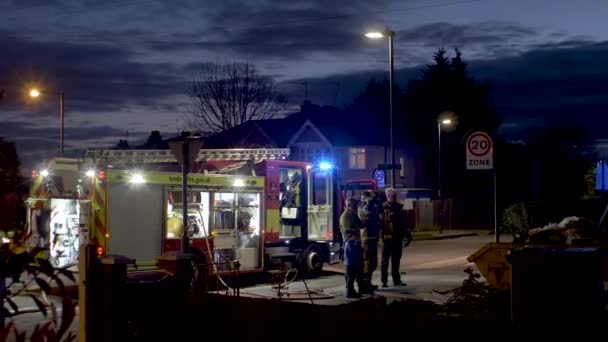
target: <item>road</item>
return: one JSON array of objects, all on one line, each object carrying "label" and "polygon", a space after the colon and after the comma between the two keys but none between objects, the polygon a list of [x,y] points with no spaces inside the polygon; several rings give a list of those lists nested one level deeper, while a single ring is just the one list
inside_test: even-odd
[{"label": "road", "polygon": [[[388,301],[405,298],[418,298],[442,302],[446,300],[449,296],[439,294],[434,291],[446,291],[460,286],[466,275],[463,271],[469,264],[466,259],[471,254],[486,243],[493,241],[493,236],[485,235],[442,240],[426,241],[416,241],[404,251],[404,256],[401,263],[402,277],[408,286],[393,288],[389,278],[389,287],[385,289],[380,289],[375,293],[387,297]],[[308,295],[304,295],[305,285],[312,290],[318,291],[323,294],[313,296],[313,301],[317,304],[335,305],[351,300],[344,297],[344,278],[342,265],[326,266],[326,271],[323,276],[303,282],[297,281],[289,285],[290,295],[289,299],[296,299],[300,298],[305,302],[310,301]],[[31,333],[36,325],[47,321],[41,313],[30,313],[18,316],[15,320],[16,325],[21,329]],[[257,285],[241,289],[241,295],[261,297],[273,297],[277,295],[270,285]],[[36,309],[33,301],[27,297],[20,297],[15,300],[21,309]],[[78,319],[72,323],[70,331],[77,332],[78,328]],[[57,304],[59,316],[61,312],[61,306],[58,298],[49,298]],[[379,270],[375,272],[374,282],[380,285]]]},{"label": "road", "polygon": [[[416,241],[405,250],[401,263],[402,279],[408,285],[404,287],[392,287],[392,282],[389,276],[389,288],[379,288],[375,294],[385,296],[389,300],[412,298],[430,300],[441,303],[449,297],[438,293],[459,287],[466,276],[464,270],[469,266],[475,267],[467,261],[467,257],[488,242],[493,242],[493,235],[481,235],[480,236],[441,240]],[[325,268],[326,274],[319,278],[307,280],[305,284],[299,281],[289,284],[289,290],[293,293],[289,299],[302,298],[302,302],[311,299],[301,294],[307,285],[309,289],[323,293],[312,299],[320,298],[317,303],[332,305],[339,304],[349,300],[344,297],[344,286],[343,265],[333,265]],[[263,297],[276,297],[277,293],[270,285],[257,285],[242,290],[241,294]],[[374,274],[374,283],[380,285],[380,274],[379,269]]]}]

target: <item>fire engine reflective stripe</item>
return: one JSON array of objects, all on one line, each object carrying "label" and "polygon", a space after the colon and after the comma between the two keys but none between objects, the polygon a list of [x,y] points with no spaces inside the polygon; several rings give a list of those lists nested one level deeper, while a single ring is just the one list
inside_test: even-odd
[{"label": "fire engine reflective stripe", "polygon": [[40,176],[33,180],[30,187],[30,191],[29,193],[30,197],[36,198],[40,198],[43,194],[43,177]]},{"label": "fire engine reflective stripe", "polygon": [[[188,184],[193,185],[226,186],[231,187],[235,186],[235,179],[242,180],[242,186],[247,188],[264,189],[264,177],[241,176],[229,175],[218,175],[190,174],[188,177]],[[182,174],[174,173],[153,172],[141,173],[145,184],[181,185],[182,181]],[[112,183],[129,183],[131,179],[131,173],[125,171],[111,170],[107,174],[107,182]]]},{"label": "fire engine reflective stripe", "polygon": [[107,185],[108,215],[108,227],[109,235],[107,253],[127,256],[135,259],[139,263],[156,260],[161,254],[163,228],[163,186],[150,184],[134,184],[130,185],[111,183]]},{"label": "fire engine reflective stripe", "polygon": [[106,239],[107,230],[106,219],[106,194],[105,187],[96,179],[90,192],[92,207],[91,220],[91,224],[93,235],[96,241],[104,250],[107,248]]},{"label": "fire engine reflective stripe", "polygon": [[92,183],[87,197],[91,202],[91,213],[90,217],[91,237],[92,242],[96,243],[105,249],[107,248],[106,239],[107,228],[106,221],[106,191],[99,179],[95,179]]},{"label": "fire engine reflective stripe", "polygon": [[279,242],[279,234],[280,216],[279,209],[267,209],[266,225],[265,234],[265,242]]}]

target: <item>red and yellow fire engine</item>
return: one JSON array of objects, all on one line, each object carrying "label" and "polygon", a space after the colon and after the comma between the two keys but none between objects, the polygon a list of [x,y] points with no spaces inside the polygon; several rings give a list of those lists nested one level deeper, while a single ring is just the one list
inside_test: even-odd
[{"label": "red and yellow fire engine", "polygon": [[[239,260],[242,272],[258,272],[288,263],[310,274],[319,274],[324,263],[338,263],[340,244],[337,182],[335,168],[325,162],[318,165],[287,160],[289,149],[240,149],[218,150],[201,149],[197,157],[195,168],[188,176],[186,231],[189,237],[191,252],[218,266],[215,270],[221,273],[224,260]],[[32,184],[28,204],[28,220],[31,233],[30,243],[49,248],[49,258],[59,267],[76,262],[80,244],[91,241],[97,245],[99,254],[120,254],[136,259],[138,263],[153,262],[163,253],[179,250],[184,227],[182,219],[183,199],[181,174],[175,158],[170,150],[89,150],[82,159],[56,158],[32,172]]]}]

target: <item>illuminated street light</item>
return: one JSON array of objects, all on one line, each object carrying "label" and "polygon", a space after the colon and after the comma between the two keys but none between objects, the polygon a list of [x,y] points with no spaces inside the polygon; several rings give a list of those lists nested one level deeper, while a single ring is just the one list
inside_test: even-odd
[{"label": "illuminated street light", "polygon": [[441,190],[442,185],[441,166],[442,166],[441,159],[441,125],[448,126],[452,124],[452,120],[450,119],[444,119],[437,122],[438,128],[438,195],[439,199],[442,199],[442,188]]},{"label": "illuminated street light", "polygon": [[[60,97],[60,157],[63,157],[64,147],[64,94],[65,93],[61,92],[59,93]],[[38,98],[42,94],[41,91],[35,88],[32,88],[29,92],[30,97],[34,98]]]},{"label": "illuminated street light", "polygon": [[384,34],[381,32],[370,32],[365,34],[366,37],[372,39],[379,39],[384,37]]},{"label": "illuminated street light", "polygon": [[395,188],[395,170],[395,151],[394,144],[393,111],[393,93],[394,71],[393,63],[394,59],[394,54],[393,43],[395,32],[390,30],[386,30],[383,32],[370,32],[364,35],[368,38],[373,39],[379,39],[387,36],[389,45],[389,106],[390,128],[391,173],[391,180],[390,187]]}]

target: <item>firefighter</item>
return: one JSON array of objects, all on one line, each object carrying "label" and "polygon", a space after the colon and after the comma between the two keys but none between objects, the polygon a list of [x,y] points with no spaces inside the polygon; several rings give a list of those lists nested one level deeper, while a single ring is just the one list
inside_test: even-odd
[{"label": "firefighter", "polygon": [[362,195],[362,204],[359,211],[359,215],[363,224],[362,237],[362,244],[364,256],[364,280],[367,286],[373,290],[378,288],[378,286],[372,284],[373,274],[378,265],[378,243],[380,228],[380,203],[375,193],[366,190]]},{"label": "firefighter", "polygon": [[387,287],[388,277],[388,268],[389,260],[391,263],[391,271],[394,286],[405,286],[400,277],[400,260],[402,255],[403,249],[411,243],[412,239],[412,235],[406,225],[406,220],[405,211],[402,204],[397,201],[397,193],[395,189],[390,188],[386,190],[387,200],[383,205],[383,210],[381,214],[383,249],[382,253],[381,268],[381,281],[383,287]]},{"label": "firefighter", "polygon": [[360,237],[360,231],[363,227],[362,223],[358,215],[358,208],[359,202],[355,197],[351,197],[346,200],[346,206],[340,218],[340,229],[342,234],[342,238],[343,242],[346,242],[347,238],[346,232],[349,230],[353,230],[353,233]]},{"label": "firefighter", "polygon": [[[356,260],[363,260],[363,250],[360,246],[361,242],[361,230],[363,229],[363,225],[358,215],[358,210],[359,200],[353,197],[349,197],[346,202],[346,206],[340,218],[340,227],[343,240],[344,256],[343,254],[345,266],[347,262],[346,258],[346,248],[348,240],[357,240],[360,247],[350,251],[350,258],[354,258]],[[366,285],[366,284],[363,280],[363,268],[361,268],[360,277],[361,281],[357,281],[359,288],[359,294],[369,294],[373,293],[373,289]],[[348,272],[345,273],[348,282]]]}]

